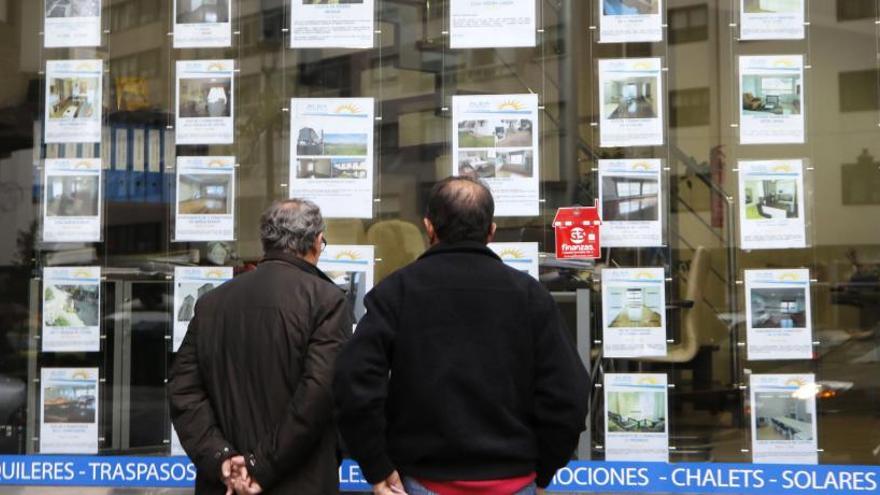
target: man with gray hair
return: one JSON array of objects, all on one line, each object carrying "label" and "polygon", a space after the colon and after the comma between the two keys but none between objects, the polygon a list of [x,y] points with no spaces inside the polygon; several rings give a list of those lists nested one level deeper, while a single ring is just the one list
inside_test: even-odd
[{"label": "man with gray hair", "polygon": [[258,268],[221,285],[198,300],[195,313],[173,365],[169,387],[171,417],[182,445],[197,469],[196,493],[228,493],[252,494],[268,491],[274,494],[319,495],[338,493],[337,433],[333,418],[331,383],[336,355],[351,333],[352,325],[344,293],[315,266],[325,243],[325,225],[318,206],[308,200],[292,199],[273,203],[260,218],[260,235],[265,255]]}]

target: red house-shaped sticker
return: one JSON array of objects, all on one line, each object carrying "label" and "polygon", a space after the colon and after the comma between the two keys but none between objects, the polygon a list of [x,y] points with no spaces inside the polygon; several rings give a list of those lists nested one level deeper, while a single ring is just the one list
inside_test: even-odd
[{"label": "red house-shaped sticker", "polygon": [[555,229],[556,243],[556,259],[595,259],[600,257],[600,228],[601,222],[598,212],[598,202],[596,201],[592,207],[567,207],[559,208],[554,219],[553,225]]}]

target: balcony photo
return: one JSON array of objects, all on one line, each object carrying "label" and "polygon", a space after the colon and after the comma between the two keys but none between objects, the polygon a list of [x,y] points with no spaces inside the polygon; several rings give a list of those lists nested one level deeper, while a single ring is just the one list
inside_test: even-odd
[{"label": "balcony photo", "polygon": [[609,81],[605,82],[603,107],[603,116],[607,119],[633,119],[658,118],[658,106],[654,95],[657,82],[656,77],[632,77],[626,79]]},{"label": "balcony photo", "polygon": [[229,5],[229,0],[177,0],[177,7],[176,18],[178,24],[211,23],[228,23],[230,18]]},{"label": "balcony photo", "polygon": [[232,176],[223,174],[197,174],[189,173],[180,175],[177,200],[179,214],[186,215],[202,214],[219,215],[232,214],[230,197]]}]

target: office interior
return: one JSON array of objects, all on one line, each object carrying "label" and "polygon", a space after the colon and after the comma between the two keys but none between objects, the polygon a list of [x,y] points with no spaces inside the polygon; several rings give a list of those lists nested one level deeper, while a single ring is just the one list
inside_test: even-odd
[{"label": "office interior", "polygon": [[[173,243],[175,151],[173,146],[175,61],[190,58],[235,58],[235,144],[178,147],[177,155],[235,155],[240,165],[235,179],[237,238],[226,245],[219,261],[242,272],[260,261],[261,249],[254,222],[272,200],[288,197],[290,131],[289,97],[376,97],[374,211],[371,219],[328,219],[327,239],[336,244],[370,244],[376,247],[376,282],[418,257],[428,246],[420,221],[430,186],[453,171],[451,105],[452,95],[538,93],[540,101],[539,144],[533,168],[540,181],[540,215],[498,219],[497,241],[538,242],[543,253],[553,253],[552,220],[558,206],[592,205],[597,196],[599,158],[662,158],[664,162],[664,247],[604,249],[599,261],[564,264],[542,257],[541,281],[556,297],[573,338],[580,327],[592,341],[601,340],[601,273],[605,267],[664,267],[667,278],[667,357],[607,360],[596,346],[578,350],[600,384],[604,372],[665,372],[670,382],[668,422],[672,461],[750,462],[751,438],[746,369],[751,373],[814,373],[818,384],[816,416],[820,464],[880,464],[880,230],[872,227],[880,212],[880,197],[872,192],[880,183],[877,3],[873,0],[808,1],[808,40],[740,42],[730,24],[737,21],[736,1],[670,0],[663,2],[664,40],[658,43],[599,44],[594,30],[600,12],[593,0],[538,1],[541,14],[535,47],[451,51],[447,42],[449,1],[377,0],[376,47],[368,50],[288,49],[289,1],[237,0],[231,49],[174,50],[167,33],[174,20],[170,2],[104,1],[102,48],[41,49],[42,2],[11,0],[0,3],[0,51],[6,67],[0,80],[0,172],[0,222],[10,235],[0,237],[0,372],[0,429],[0,454],[38,454],[38,430],[29,396],[34,371],[45,366],[98,366],[109,382],[101,386],[101,453],[168,456],[170,433],[164,387],[171,361],[172,284],[167,278],[175,266],[214,264],[212,243]],[[808,248],[744,251],[738,248],[737,160],[808,158]],[[744,269],[810,268],[815,357],[809,361],[747,361],[745,351]],[[45,157],[100,156],[105,164],[105,185],[126,180],[102,202],[103,242],[49,246],[38,241],[42,180],[33,167]],[[69,355],[39,352],[31,337],[38,331],[40,271],[45,266],[100,265],[104,270],[102,313],[120,318],[102,318],[102,353]],[[804,93],[807,144],[740,146],[737,122],[743,103],[737,56],[803,53],[813,66],[778,101],[784,110]],[[598,122],[613,109],[599,100],[599,58],[656,57],[663,58],[664,145],[651,147],[601,148]],[[42,143],[41,121],[46,102],[45,60],[98,57],[105,61],[104,91],[123,81],[140,81],[104,100],[102,146]],[[589,435],[574,455],[602,461],[603,398],[594,393]],[[159,134],[158,152],[146,150],[144,170],[134,167],[139,130]],[[764,110],[776,104],[763,84],[748,88]],[[630,98],[653,99],[657,88],[636,86]],[[27,487],[23,493],[52,493]]]}]

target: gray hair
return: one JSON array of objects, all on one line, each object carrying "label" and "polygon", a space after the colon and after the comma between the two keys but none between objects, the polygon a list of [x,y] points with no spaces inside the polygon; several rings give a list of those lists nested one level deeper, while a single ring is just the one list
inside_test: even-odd
[{"label": "gray hair", "polygon": [[260,237],[264,252],[275,251],[287,251],[302,255],[308,254],[320,233],[324,231],[326,226],[319,208],[315,203],[304,199],[289,199],[276,201],[260,216]]}]

